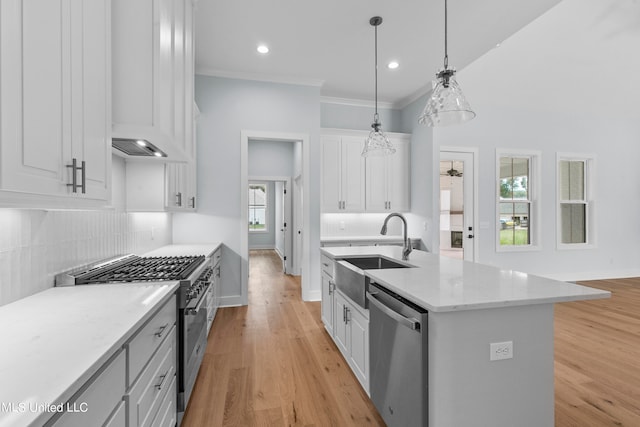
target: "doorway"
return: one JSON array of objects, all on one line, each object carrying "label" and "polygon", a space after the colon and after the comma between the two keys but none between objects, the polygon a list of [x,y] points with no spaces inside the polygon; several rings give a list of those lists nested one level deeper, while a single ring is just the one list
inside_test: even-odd
[{"label": "doorway", "polygon": [[[294,245],[292,229],[292,200],[291,181],[290,177],[266,176],[268,177],[250,176],[248,188],[248,236],[250,255],[252,250],[274,250],[281,260],[283,274],[294,274],[293,263],[293,251]],[[248,260],[251,264],[251,255]],[[248,272],[251,274],[251,265]]]},{"label": "doorway", "polygon": [[475,163],[477,156],[476,152],[468,149],[442,149],[440,153],[439,170],[439,204],[440,208],[439,231],[439,255],[474,262],[476,258],[477,239],[476,234],[477,226],[475,216],[477,208],[476,170]]},{"label": "doorway", "polygon": [[[242,130],[241,135],[241,159],[240,166],[241,188],[248,189],[249,175],[269,175],[263,174],[249,173],[249,141],[282,141],[294,143],[295,159],[294,173],[287,174],[290,180],[290,176],[301,177],[300,181],[301,185],[299,191],[293,191],[292,195],[294,206],[299,206],[302,211],[302,218],[294,219],[295,229],[288,228],[293,235],[299,234],[300,238],[292,239],[293,247],[291,251],[294,255],[292,261],[292,271],[299,271],[301,275],[301,288],[303,300],[313,299],[313,294],[310,288],[310,278],[303,274],[309,270],[309,256],[311,252],[309,246],[309,227],[299,228],[304,224],[309,224],[310,213],[309,206],[309,192],[306,186],[309,182],[308,176],[310,167],[309,150],[309,134],[303,134],[261,131],[250,131]],[[249,248],[248,237],[248,226],[249,222],[248,209],[248,191],[242,191],[240,195],[241,213],[241,232],[240,246],[241,268],[241,294],[240,305],[248,305]],[[262,157],[259,162],[266,165],[271,163]],[[296,200],[304,196],[304,200]],[[298,241],[302,246],[296,245]]]}]

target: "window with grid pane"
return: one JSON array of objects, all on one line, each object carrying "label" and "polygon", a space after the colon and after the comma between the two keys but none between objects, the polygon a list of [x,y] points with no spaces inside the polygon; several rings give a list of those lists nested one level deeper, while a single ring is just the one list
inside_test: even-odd
[{"label": "window with grid pane", "polygon": [[499,243],[500,247],[526,246],[531,244],[531,229],[532,225],[531,216],[532,211],[531,206],[532,201],[530,189],[531,167],[531,157],[499,156],[499,186],[498,217]]},{"label": "window with grid pane", "polygon": [[591,216],[591,202],[589,196],[588,179],[592,158],[566,157],[558,155],[558,172],[557,176],[558,184],[558,240],[560,247],[577,247],[592,243],[592,238],[590,230]]},{"label": "window with grid pane", "polygon": [[249,221],[249,232],[264,232],[268,231],[266,222],[267,210],[267,188],[266,184],[249,184],[249,216],[248,214]]}]

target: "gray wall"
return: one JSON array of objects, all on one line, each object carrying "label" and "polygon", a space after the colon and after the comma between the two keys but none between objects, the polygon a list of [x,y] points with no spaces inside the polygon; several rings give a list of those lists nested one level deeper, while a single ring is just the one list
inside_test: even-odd
[{"label": "gray wall", "polygon": [[[618,110],[615,105],[625,105],[629,95],[603,88],[599,93],[591,89],[605,84],[599,72],[614,49],[616,38],[609,38],[610,45],[587,46],[591,29],[582,26],[583,20],[573,20],[577,27],[567,27],[567,22],[556,19],[552,10],[493,50],[458,73],[457,79],[478,116],[470,123],[432,130],[416,123],[426,97],[403,109],[403,121],[412,131],[412,227],[425,235],[428,246],[433,247],[437,238],[430,230],[437,230],[437,189],[438,154],[441,146],[477,147],[479,152],[478,212],[480,227],[475,233],[479,246],[477,261],[501,267],[568,280],[611,277],[637,276],[640,272],[640,247],[632,236],[640,236],[640,223],[637,219],[640,208],[639,190],[640,170],[637,166],[640,155],[640,109]],[[541,151],[541,176],[538,182],[540,215],[540,249],[521,252],[496,252],[496,152],[497,148]],[[557,250],[556,245],[556,156],[558,152],[593,154],[597,160],[594,178],[597,240],[595,247],[576,250]],[[588,61],[571,61],[573,50],[591,52]],[[549,64],[559,57],[565,58],[562,77]],[[559,8],[582,7],[577,1],[560,3]],[[551,35],[549,45],[541,45],[538,34]],[[424,221],[428,224],[429,231],[422,230]],[[557,55],[552,58],[545,56],[550,51]]]},{"label": "gray wall", "polygon": [[293,176],[294,172],[294,142],[288,141],[278,141],[270,140],[266,141],[260,140],[249,140],[248,149],[248,166],[249,176]]},{"label": "gray wall", "polygon": [[[319,141],[320,117],[320,88],[314,87],[271,83],[197,75],[195,82],[196,101],[201,113],[197,128],[198,195],[200,205],[197,214],[174,214],[173,233],[175,243],[198,242],[224,242],[224,247],[222,271],[222,304],[237,304],[241,302],[241,267],[249,262],[240,255],[240,236],[242,224],[240,218],[240,192],[245,190],[240,188],[240,136],[242,130],[296,133],[304,133],[310,135],[309,152],[311,160],[308,187],[309,194],[320,194],[320,164],[312,159],[320,158]],[[311,196],[309,204],[310,221],[308,225],[310,269],[304,272],[303,283],[307,281],[307,289],[303,291],[303,298],[318,298],[320,290],[320,255],[318,250],[320,233],[319,226],[320,200]]]},{"label": "gray wall", "polygon": [[[328,128],[349,129],[362,130],[370,130],[373,121],[375,109],[372,107],[346,105],[334,103],[321,102],[321,128]],[[403,132],[402,127],[402,114],[400,110],[383,108],[378,107],[378,111],[383,131],[388,132]]]}]

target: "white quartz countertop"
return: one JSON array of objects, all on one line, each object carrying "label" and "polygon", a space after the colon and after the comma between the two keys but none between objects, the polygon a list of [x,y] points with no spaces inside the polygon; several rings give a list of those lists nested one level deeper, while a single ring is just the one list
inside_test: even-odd
[{"label": "white quartz countertop", "polygon": [[[320,239],[322,243],[345,242],[403,242],[403,236],[397,235],[376,235],[372,236],[324,236]],[[413,237],[409,236],[411,240],[419,240],[419,237]]]},{"label": "white quartz countertop", "polygon": [[[417,268],[402,268],[364,271],[371,280],[426,309],[435,312],[495,308],[513,306],[563,302],[594,299],[609,298],[610,292],[570,283],[545,278],[511,270],[503,270],[495,267],[443,257],[422,251],[414,250],[407,261],[400,261]],[[355,247],[329,247],[321,248],[322,253],[336,260],[354,257],[381,255],[396,260],[401,260],[402,248],[393,246],[357,246]]]},{"label": "white quartz countertop", "polygon": [[[0,346],[0,406],[0,427],[41,425],[55,413],[32,411],[30,406],[54,405],[66,402],[126,341],[178,288],[178,282],[157,282],[159,283],[91,285],[53,288],[0,307]],[[20,405],[26,410],[21,412]]]},{"label": "white quartz countertop", "polygon": [[208,257],[212,255],[221,245],[220,241],[204,244],[174,244],[165,246],[144,254],[144,256],[195,256],[204,255]]}]

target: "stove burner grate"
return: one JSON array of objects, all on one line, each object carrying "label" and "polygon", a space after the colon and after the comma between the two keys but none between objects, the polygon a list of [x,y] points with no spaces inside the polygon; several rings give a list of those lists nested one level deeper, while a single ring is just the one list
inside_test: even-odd
[{"label": "stove burner grate", "polygon": [[187,280],[196,268],[205,261],[205,256],[180,256],[178,257],[136,257],[126,260],[122,263],[117,263],[92,270],[77,277],[76,284],[91,284],[121,282],[160,281]]}]

